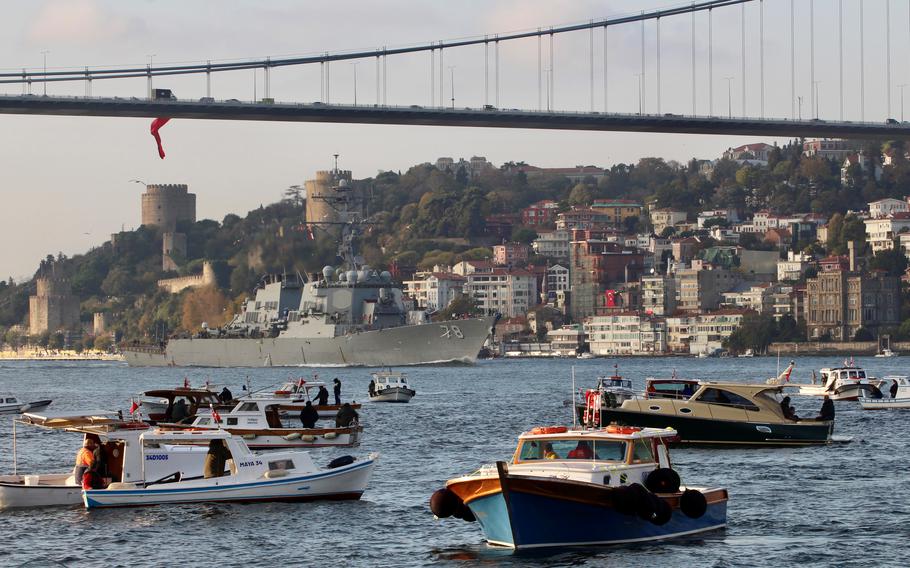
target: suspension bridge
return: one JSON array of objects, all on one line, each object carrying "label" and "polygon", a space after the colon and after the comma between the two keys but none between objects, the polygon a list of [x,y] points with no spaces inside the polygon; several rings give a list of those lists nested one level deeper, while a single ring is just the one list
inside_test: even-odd
[{"label": "suspension bridge", "polygon": [[[154,66],[151,61],[145,66],[3,70],[0,74],[0,88],[21,86],[21,93],[0,95],[0,113],[68,116],[153,117],[200,119],[421,125],[479,127],[845,138],[898,138],[910,136],[910,123],[903,122],[903,87],[892,82],[892,60],[907,61],[907,50],[893,50],[892,28],[900,27],[910,40],[910,25],[897,26],[891,18],[892,0],[884,2],[884,52],[876,59],[885,63],[885,84],[868,87],[865,75],[865,4],[860,0],[851,9],[859,14],[859,90],[857,120],[847,120],[844,50],[854,51],[856,46],[845,46],[844,33],[848,26],[843,0],[836,0],[835,11],[824,15],[837,21],[833,46],[825,45],[828,60],[836,52],[839,65],[835,89],[824,89],[824,95],[839,100],[838,111],[830,117],[820,112],[816,48],[816,0],[797,3],[792,0],[709,0],[645,12],[560,26],[413,45],[300,56]],[[510,87],[502,78],[501,45],[536,42],[537,108],[501,108]],[[587,62],[587,108],[558,108],[559,86],[555,54],[562,36],[586,34],[586,53],[570,53],[573,59]],[[726,83],[726,108],[716,100],[715,21],[722,13],[727,29],[732,17],[739,16],[741,108],[734,116],[732,90],[734,77],[721,77]],[[388,68],[396,59],[422,53],[427,54],[425,96],[409,89],[407,100],[390,101]],[[305,101],[276,100],[272,92],[272,76],[293,68],[319,66],[320,99]],[[456,104],[454,69],[445,62],[482,46],[483,89],[476,101],[460,95]],[[686,22],[691,28],[690,84],[680,84],[678,73],[671,83],[664,76],[670,55],[677,66],[680,58],[678,42],[669,55],[662,39],[661,25],[678,28]],[[352,97],[332,83],[332,63],[374,63],[375,95],[371,100],[358,99],[355,66]],[[766,116],[766,64],[790,66],[790,116]],[[622,81],[610,64],[638,55],[637,108],[624,108],[610,99],[613,85]],[[213,74],[253,72],[253,98],[213,98]],[[202,76],[196,98],[176,98],[153,86],[165,77]],[[618,54],[610,51],[609,35],[619,28],[628,40],[630,27],[637,27],[640,38],[639,54],[626,42]],[[810,103],[807,116],[803,117],[802,96],[797,95],[797,62],[809,69]],[[867,111],[866,92],[873,89],[887,94],[884,116]],[[766,61],[766,43],[788,44],[790,62]],[[774,4],[777,14],[789,12],[789,21],[773,21],[774,32],[766,38],[766,5]],[[48,86],[83,83],[85,94],[47,94]],[[124,85],[118,96],[92,96],[95,83]],[[691,106],[683,111],[664,102],[666,90],[677,103],[681,93],[691,92]],[[892,95],[896,86],[900,91],[900,120],[893,118]],[[751,85],[747,84],[747,38],[754,44],[748,55],[759,59],[758,65],[749,65]],[[796,32],[809,34],[810,50],[797,49]],[[747,116],[747,92],[753,96],[753,116]],[[145,92],[134,92],[136,79],[145,79]],[[784,87],[776,80],[769,86],[777,96]],[[808,3],[808,18],[797,15],[796,6],[803,10]],[[698,100],[699,87],[708,94]],[[697,55],[703,49],[707,62]]]}]

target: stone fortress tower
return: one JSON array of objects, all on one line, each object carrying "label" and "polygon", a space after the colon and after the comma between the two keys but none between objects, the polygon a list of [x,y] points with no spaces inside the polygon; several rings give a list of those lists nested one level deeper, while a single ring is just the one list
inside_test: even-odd
[{"label": "stone fortress tower", "polygon": [[36,282],[36,294],[29,297],[29,333],[34,336],[42,333],[74,328],[79,325],[80,313],[80,304],[78,299],[72,295],[70,282],[57,267],[55,263],[47,263],[43,261]]},{"label": "stone fortress tower", "polygon": [[175,231],[178,221],[196,222],[196,195],[188,192],[188,186],[184,184],[149,184],[141,197],[141,225],[156,225],[163,230],[162,265],[162,270],[177,270],[177,264],[174,257],[180,258],[185,257],[187,249],[186,235]]},{"label": "stone fortress tower", "polygon": [[340,170],[336,168],[330,171],[316,171],[316,179],[305,181],[306,195],[306,223],[333,222],[339,221],[338,212],[333,206],[333,198],[338,196],[337,188],[342,185],[350,185],[352,181],[352,172],[347,170]]}]

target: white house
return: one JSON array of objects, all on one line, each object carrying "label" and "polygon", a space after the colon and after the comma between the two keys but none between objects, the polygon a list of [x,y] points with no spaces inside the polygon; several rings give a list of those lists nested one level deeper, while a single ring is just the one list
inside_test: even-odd
[{"label": "white house", "polygon": [[874,253],[884,250],[889,250],[893,248],[893,241],[900,234],[904,232],[910,231],[910,213],[906,212],[893,213],[883,218],[864,219],[867,237],[867,241],[871,246]]},{"label": "white house", "polygon": [[907,212],[910,208],[907,201],[891,198],[885,198],[868,204],[869,208],[869,213],[871,218],[880,218],[885,217],[892,213]]},{"label": "white house", "polygon": [[604,316],[594,316],[586,319],[584,324],[588,337],[591,353],[598,355],[644,355],[661,354],[665,352],[667,347],[667,331],[665,319],[642,316],[634,312],[626,312],[619,314]]}]

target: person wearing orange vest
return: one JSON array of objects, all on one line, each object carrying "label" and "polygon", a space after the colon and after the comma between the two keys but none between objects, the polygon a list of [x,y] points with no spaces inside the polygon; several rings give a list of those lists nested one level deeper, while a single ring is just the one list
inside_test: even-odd
[{"label": "person wearing orange vest", "polygon": [[91,470],[95,462],[94,447],[95,449],[95,441],[90,438],[86,438],[82,447],[77,454],[74,470],[74,477],[77,485],[81,485],[83,476],[87,471]]}]

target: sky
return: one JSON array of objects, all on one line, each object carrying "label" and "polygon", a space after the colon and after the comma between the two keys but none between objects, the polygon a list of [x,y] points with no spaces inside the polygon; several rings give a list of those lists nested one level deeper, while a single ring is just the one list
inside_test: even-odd
[{"label": "sky", "polygon": [[[78,254],[103,243],[114,232],[139,226],[141,183],[186,183],[197,196],[197,217],[217,219],[279,200],[284,190],[332,166],[332,154],[340,154],[339,165],[361,178],[448,156],[456,158],[480,155],[497,164],[512,160],[548,167],[628,163],[652,155],[677,160],[719,157],[726,148],[758,140],[748,137],[365,125],[174,120],[162,129],[167,159],[158,159],[147,119],[0,115],[0,243],[0,277],[29,277],[46,254]],[[408,0],[361,1],[169,0],[12,0],[3,4],[0,22],[0,70],[42,69],[46,55],[47,70],[264,58],[398,46],[548,27],[679,5],[671,0],[466,0],[443,2]],[[863,2],[864,41],[860,43],[860,0],[796,0],[795,5],[795,94],[803,103],[796,104],[791,92],[790,0],[764,0],[764,115],[773,117],[812,116],[812,52],[820,119],[840,118],[839,2],[843,7],[844,119],[882,121],[888,116],[887,33],[891,34],[891,115],[900,119],[902,84],[910,83],[910,5],[894,0]],[[713,14],[713,82],[709,83],[707,13],[695,15],[695,113],[761,115],[759,2],[744,6],[719,9]],[[689,15],[663,19],[660,25],[660,109],[658,105],[657,25],[651,20],[644,25],[644,112],[690,114],[693,107],[692,43],[693,20]],[[590,110],[589,31],[555,36],[553,62],[548,61],[549,42],[542,42],[543,69],[552,69],[552,109]],[[643,35],[640,24],[611,27],[607,39],[607,111],[638,112]],[[538,108],[537,39],[500,44],[500,108]],[[484,105],[484,49],[480,46],[446,51],[442,89],[449,105],[453,86],[456,107]],[[387,102],[398,105],[431,105],[430,57],[424,53],[388,58]],[[343,61],[329,66],[329,102],[353,103],[355,74],[358,104],[373,104],[376,98],[376,69],[372,60],[355,65]],[[272,70],[269,94],[278,101],[313,102],[321,98],[320,68],[316,65]],[[212,96],[219,99],[263,97],[263,74],[243,71],[212,75]],[[205,97],[205,76],[156,78],[154,87],[171,88],[180,99]],[[146,96],[146,79],[93,82],[93,96]],[[594,33],[594,110],[604,111],[604,34]],[[85,95],[84,83],[48,84],[48,95]],[[495,104],[492,48],[489,67],[490,103]],[[0,85],[0,94],[21,94],[20,85]],[[438,60],[433,80],[436,105],[440,91]],[[810,13],[814,5],[814,51]],[[860,90],[860,61],[865,87]]]}]

